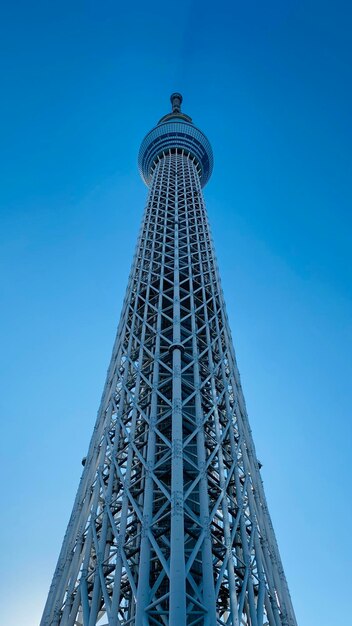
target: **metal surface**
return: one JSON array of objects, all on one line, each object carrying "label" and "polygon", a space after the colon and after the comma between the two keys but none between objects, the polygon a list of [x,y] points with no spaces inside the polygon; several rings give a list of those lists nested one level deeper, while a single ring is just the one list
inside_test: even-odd
[{"label": "metal surface", "polygon": [[297,626],[268,510],[244,402],[201,188],[211,174],[212,156],[209,142],[181,111],[182,96],[172,94],[173,109],[143,141],[139,159],[140,169],[150,189],[102,400],[74,506],[40,626],[119,626],[221,626]]}]

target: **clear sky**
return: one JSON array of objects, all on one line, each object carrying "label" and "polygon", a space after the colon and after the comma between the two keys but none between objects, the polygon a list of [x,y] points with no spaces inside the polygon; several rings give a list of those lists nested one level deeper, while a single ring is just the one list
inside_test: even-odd
[{"label": "clear sky", "polygon": [[205,193],[246,400],[269,504],[297,616],[299,626],[349,625],[351,586],[351,146],[351,34],[351,2],[316,0],[131,2],[103,1],[3,2],[0,19],[1,71],[0,127],[1,227],[1,397],[1,524],[0,623],[9,626],[37,626],[59,552],[96,415],[147,192],[137,172],[136,160],[141,138],[169,108],[169,94],[177,89],[184,94],[184,109],[210,138],[215,156],[214,173]]}]

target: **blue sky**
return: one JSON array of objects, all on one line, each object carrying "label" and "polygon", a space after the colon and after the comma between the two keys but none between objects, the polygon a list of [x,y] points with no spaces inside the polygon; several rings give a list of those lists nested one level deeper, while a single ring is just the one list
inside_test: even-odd
[{"label": "blue sky", "polygon": [[350,613],[351,567],[351,256],[351,3],[315,1],[222,2],[128,3],[65,0],[61,2],[8,3],[1,8],[0,197],[1,327],[1,463],[3,513],[1,519],[0,621],[8,626],[37,626],[69,516],[101,394],[146,195],[135,164],[141,138],[169,108],[169,94],[177,89],[184,94],[184,109],[210,138],[215,156],[214,172],[205,194],[243,386],[271,513],[300,626],[343,624]]}]

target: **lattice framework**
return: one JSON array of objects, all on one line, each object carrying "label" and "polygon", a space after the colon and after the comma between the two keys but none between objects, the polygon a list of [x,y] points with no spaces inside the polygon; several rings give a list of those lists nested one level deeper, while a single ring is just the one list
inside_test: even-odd
[{"label": "lattice framework", "polygon": [[239,378],[201,186],[201,171],[197,159],[176,148],[160,154],[154,163],[151,186],[98,417],[73,510],[43,616],[41,626],[146,625],[173,626],[297,626],[265,498]]}]

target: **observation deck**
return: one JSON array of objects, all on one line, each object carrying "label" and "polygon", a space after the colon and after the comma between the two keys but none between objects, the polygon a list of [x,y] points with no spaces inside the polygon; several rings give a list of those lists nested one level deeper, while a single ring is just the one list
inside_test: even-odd
[{"label": "observation deck", "polygon": [[161,118],[156,127],[151,130],[146,136],[142,142],[139,153],[138,160],[138,165],[141,176],[146,185],[150,186],[154,167],[156,163],[163,155],[176,150],[184,151],[184,154],[194,158],[198,166],[199,170],[201,186],[204,187],[210,178],[213,167],[213,155],[211,145],[206,137],[193,123],[190,117],[181,112],[182,95],[178,93],[173,93],[170,98],[172,106],[172,111]]}]

